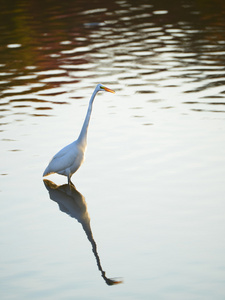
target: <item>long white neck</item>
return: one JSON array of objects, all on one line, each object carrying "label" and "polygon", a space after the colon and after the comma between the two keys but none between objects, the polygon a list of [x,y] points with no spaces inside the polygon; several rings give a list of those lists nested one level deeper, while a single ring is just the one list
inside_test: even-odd
[{"label": "long white neck", "polygon": [[90,119],[92,110],[93,102],[96,95],[99,90],[98,91],[97,86],[93,93],[90,99],[88,108],[87,112],[82,128],[79,136],[77,140],[77,141],[81,147],[85,149],[87,144],[87,133]]}]

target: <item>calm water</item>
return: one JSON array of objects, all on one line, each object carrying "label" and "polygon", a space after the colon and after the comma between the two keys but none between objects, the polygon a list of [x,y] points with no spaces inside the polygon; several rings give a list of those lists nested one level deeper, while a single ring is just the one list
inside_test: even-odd
[{"label": "calm water", "polygon": [[[107,1],[23,1],[1,1],[0,20],[0,137],[1,145],[0,194],[1,198],[0,223],[1,264],[0,281],[0,299],[64,299],[188,299],[221,300],[225,298],[225,199],[225,4],[220,0],[206,1]],[[116,94],[102,93],[96,97],[88,135],[88,146],[85,163],[72,179],[76,187],[70,190],[66,184],[66,177],[51,174],[44,183],[41,175],[51,157],[62,147],[77,138],[85,115],[89,99],[95,85],[100,82],[116,90]]]}]

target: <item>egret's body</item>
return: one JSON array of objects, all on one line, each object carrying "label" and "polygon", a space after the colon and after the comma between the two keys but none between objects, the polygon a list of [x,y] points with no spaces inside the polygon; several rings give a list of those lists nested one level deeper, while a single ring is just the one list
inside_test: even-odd
[{"label": "egret's body", "polygon": [[71,177],[80,167],[84,160],[84,155],[87,144],[87,132],[91,114],[93,102],[96,95],[99,91],[103,90],[114,93],[114,91],[105,87],[99,83],[95,89],[91,97],[88,108],[86,116],[79,136],[77,140],[66,146],[57,153],[52,159],[43,174],[43,177],[53,173],[58,173],[58,174],[67,176],[69,182],[71,182]]}]

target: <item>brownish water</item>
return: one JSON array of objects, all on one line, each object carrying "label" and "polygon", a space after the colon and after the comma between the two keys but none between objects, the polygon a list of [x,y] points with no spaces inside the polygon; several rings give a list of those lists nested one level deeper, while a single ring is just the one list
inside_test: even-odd
[{"label": "brownish water", "polygon": [[[159,299],[224,299],[225,265],[224,261],[225,243],[224,239],[225,149],[225,7],[223,1],[142,1],[94,1],[90,2],[80,1],[0,1],[0,137],[1,165],[0,174],[1,218],[0,293],[1,299]],[[45,185],[42,180],[42,174],[50,158],[62,147],[74,140],[79,134],[91,94],[97,83],[102,83],[117,91],[115,95],[103,93],[96,95],[88,136],[88,145],[86,161],[72,179],[77,190],[69,191],[67,186],[55,187],[66,183],[66,178],[55,175],[47,178],[56,184]],[[123,284],[109,285],[123,280]]]}]

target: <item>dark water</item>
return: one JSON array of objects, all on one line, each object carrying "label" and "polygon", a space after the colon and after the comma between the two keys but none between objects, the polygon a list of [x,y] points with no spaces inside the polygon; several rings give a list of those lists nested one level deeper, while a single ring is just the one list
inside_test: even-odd
[{"label": "dark water", "polygon": [[[225,139],[225,5],[223,1],[74,1],[0,1],[0,117],[1,167],[0,171],[1,219],[1,268],[0,299],[214,299],[221,300],[225,297],[224,229],[225,159],[224,155]],[[76,188],[68,191],[65,178],[55,175],[49,178],[52,182],[42,182],[42,174],[49,160],[55,152],[77,137],[85,115],[89,97],[98,82],[116,90],[116,95],[100,94],[96,98],[88,138],[88,150],[85,164],[73,177]]]},{"label": "dark water", "polygon": [[[76,95],[72,94],[70,98],[83,96],[79,89],[91,87],[102,79],[128,96],[134,92],[149,99],[165,101],[165,106],[174,106],[174,101],[184,104],[183,110],[207,111],[224,112],[224,106],[224,12],[224,5],[222,1],[174,1],[170,3],[159,1],[152,2],[146,1],[137,2],[113,1],[107,7],[103,1],[87,2],[67,1],[63,3],[55,1],[37,2],[16,1],[12,3],[2,0],[1,19],[1,83],[2,113],[4,117],[5,111],[10,110],[14,113],[24,113],[34,103],[38,104],[35,111],[31,110],[33,115],[46,114],[51,114],[52,101],[47,105],[49,96],[58,96],[76,90]],[[173,99],[173,103],[167,103],[169,94],[176,91],[183,94],[181,99]],[[54,105],[62,102],[58,99]]]}]

